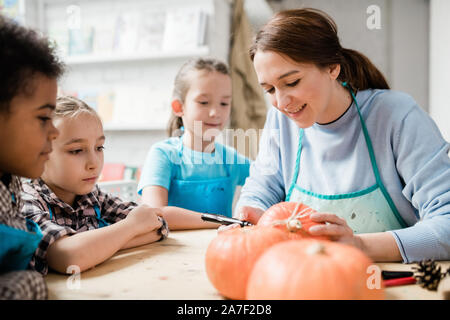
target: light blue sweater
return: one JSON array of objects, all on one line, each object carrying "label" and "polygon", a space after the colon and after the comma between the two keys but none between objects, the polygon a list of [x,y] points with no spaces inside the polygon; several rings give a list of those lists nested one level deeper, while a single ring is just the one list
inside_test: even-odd
[{"label": "light blue sweater", "polygon": [[[403,218],[409,227],[392,231],[405,263],[426,259],[445,260],[450,259],[450,160],[448,155],[450,144],[445,141],[433,120],[425,113],[409,95],[391,90],[365,90],[357,93],[356,98],[371,138],[382,181]],[[342,194],[362,190],[373,185],[375,180],[356,107],[353,103],[343,116],[330,124],[322,125],[316,124],[305,130],[299,179],[302,188],[321,194]],[[297,125],[275,108],[270,108],[260,143],[260,149],[256,161],[251,164],[250,175],[241,191],[241,195],[236,207],[251,206],[265,210],[274,204],[284,201],[293,178],[298,143],[299,129]]]}]

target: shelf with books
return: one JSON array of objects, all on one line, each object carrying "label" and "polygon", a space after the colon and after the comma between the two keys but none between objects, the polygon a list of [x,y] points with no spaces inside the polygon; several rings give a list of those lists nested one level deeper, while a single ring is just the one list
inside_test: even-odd
[{"label": "shelf with books", "polygon": [[183,59],[195,56],[209,55],[209,49],[207,46],[203,46],[196,49],[175,51],[167,51],[133,54],[121,54],[117,53],[105,54],[89,54],[66,56],[63,60],[69,65],[95,64],[104,63],[114,63],[138,61],[155,60],[159,61],[163,59]]},{"label": "shelf with books", "polygon": [[162,126],[158,125],[159,126],[151,125],[146,125],[140,124],[136,125],[132,124],[105,124],[104,127],[104,131],[162,131],[166,130],[166,128]]},{"label": "shelf with books", "polygon": [[74,0],[24,0],[26,4],[26,22],[48,36],[55,44],[61,58],[68,65],[67,72],[60,82],[59,87],[61,93],[75,96],[86,102],[98,112],[104,124],[105,133],[108,137],[107,158],[126,163],[143,164],[146,153],[145,148],[136,148],[140,144],[146,146],[166,137],[166,127],[170,117],[170,105],[174,79],[182,63],[190,58],[200,56],[212,56],[227,61],[229,54],[231,0]]},{"label": "shelf with books", "polygon": [[80,99],[96,110],[104,125],[104,131],[165,131],[168,122],[171,114],[170,102],[171,92],[170,88],[163,83],[162,86],[150,85],[146,82],[142,83],[127,83],[124,79],[122,82],[110,87],[85,88],[81,88],[77,90],[68,91],[61,89],[59,94],[75,96]]}]

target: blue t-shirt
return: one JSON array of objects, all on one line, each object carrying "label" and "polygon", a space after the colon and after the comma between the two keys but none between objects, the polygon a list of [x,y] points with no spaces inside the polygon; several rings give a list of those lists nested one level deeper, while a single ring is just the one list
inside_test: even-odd
[{"label": "blue t-shirt", "polygon": [[150,148],[145,161],[138,186],[138,194],[142,195],[142,190],[148,186],[161,186],[170,191],[170,187],[172,179],[193,181],[198,180],[206,180],[227,177],[228,172],[231,178],[233,195],[237,185],[244,185],[245,181],[249,174],[250,160],[240,154],[233,148],[223,145],[219,143],[215,143],[215,151],[212,153],[199,152],[182,145],[182,139],[179,137],[173,137],[157,143]]}]

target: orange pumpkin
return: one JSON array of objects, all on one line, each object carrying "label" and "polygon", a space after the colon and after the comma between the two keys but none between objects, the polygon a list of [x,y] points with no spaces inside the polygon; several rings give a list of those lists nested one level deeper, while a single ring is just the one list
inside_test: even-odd
[{"label": "orange pumpkin", "polygon": [[320,241],[312,239],[293,240],[277,244],[268,249],[256,262],[248,280],[246,295],[246,299],[271,299],[298,300],[315,299],[319,300],[336,299],[384,299],[384,290],[380,281],[380,289],[368,289],[368,283],[369,277],[368,268],[373,262],[360,250],[351,246],[329,241]]},{"label": "orange pumpkin", "polygon": [[248,277],[255,262],[264,251],[271,246],[281,241],[285,241],[289,239],[286,233],[274,228],[250,226],[249,227],[229,229],[220,233],[217,237],[212,240],[207,249],[205,262],[207,275],[214,287],[224,296],[231,299],[245,299],[245,293]]},{"label": "orange pumpkin", "polygon": [[271,207],[262,215],[257,224],[259,226],[272,226],[288,232],[291,239],[313,238],[319,240],[328,240],[328,237],[324,236],[313,236],[308,233],[310,227],[314,225],[323,224],[315,222],[310,219],[310,215],[316,211],[304,204],[295,202],[281,202]]}]

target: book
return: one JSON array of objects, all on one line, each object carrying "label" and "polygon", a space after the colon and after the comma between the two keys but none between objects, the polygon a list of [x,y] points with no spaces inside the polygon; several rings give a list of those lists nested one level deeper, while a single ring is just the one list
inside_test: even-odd
[{"label": "book", "polygon": [[164,33],[165,26],[166,12],[161,10],[159,11],[150,11],[142,12],[140,17],[139,28],[138,26],[139,34],[137,45],[137,52],[143,53],[148,52],[156,52],[161,51],[162,44]]},{"label": "book", "polygon": [[97,111],[103,123],[104,124],[108,124],[113,120],[114,110],[114,103],[115,95],[113,91],[109,91],[107,92],[103,92],[98,95],[97,100],[97,105],[98,109]]},{"label": "book", "polygon": [[207,19],[207,14],[199,8],[180,8],[167,11],[164,36],[163,41],[163,51],[171,51],[195,49],[204,45]]},{"label": "book", "polygon": [[138,169],[137,167],[127,166],[126,165],[124,172],[123,179],[126,180],[136,180],[136,174]]},{"label": "book", "polygon": [[54,43],[58,56],[63,57],[64,57],[68,56],[69,44],[69,35],[66,29],[58,28],[54,28],[52,27],[48,29],[47,34],[49,39]]},{"label": "book", "polygon": [[110,55],[113,49],[114,39],[114,32],[111,32],[112,27],[108,25],[96,25],[95,30],[95,36],[94,38],[92,52],[97,55]]},{"label": "book", "polygon": [[114,111],[111,124],[130,125],[134,125],[139,127],[158,128],[165,128],[170,115],[170,92],[157,87],[153,88],[144,85],[140,86],[121,86],[116,88],[114,102]]},{"label": "book", "polygon": [[83,27],[85,28],[73,29],[68,29],[69,34],[68,39],[68,55],[75,55],[88,54],[92,53],[93,45],[94,34],[95,30],[94,27]]},{"label": "book", "polygon": [[117,53],[135,53],[138,41],[140,18],[139,12],[126,12],[118,15],[116,19],[115,27],[114,32],[113,47],[113,51]]},{"label": "book", "polygon": [[81,90],[78,90],[77,95],[78,98],[83,101],[96,111],[98,111],[98,96],[99,94],[97,90],[93,89],[89,89],[83,90],[85,89]]}]

